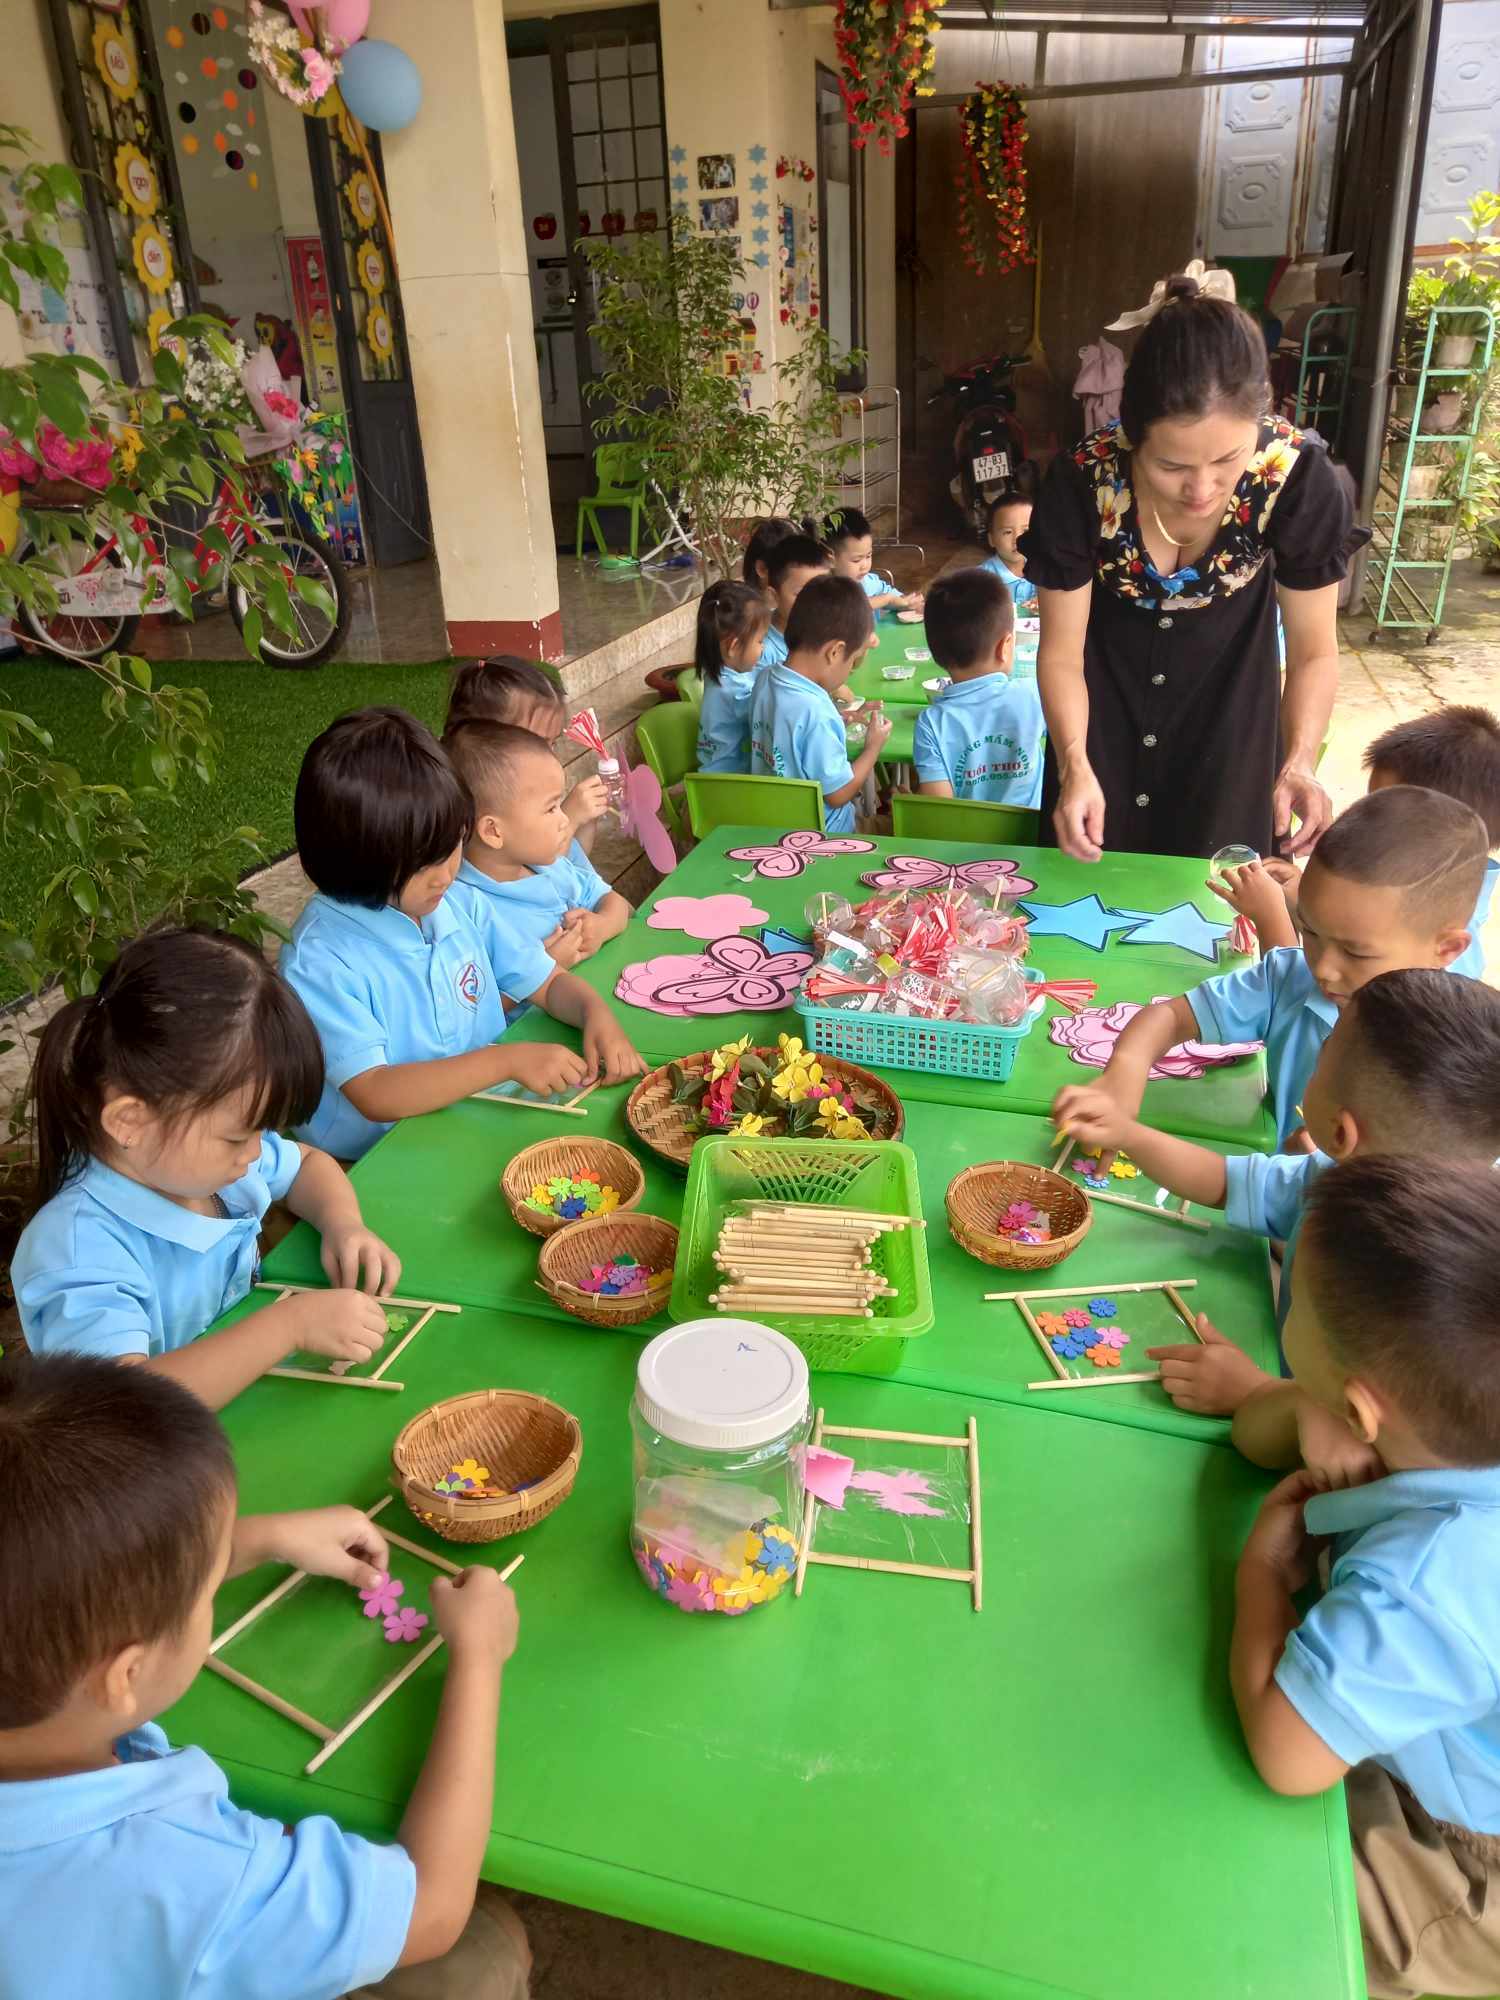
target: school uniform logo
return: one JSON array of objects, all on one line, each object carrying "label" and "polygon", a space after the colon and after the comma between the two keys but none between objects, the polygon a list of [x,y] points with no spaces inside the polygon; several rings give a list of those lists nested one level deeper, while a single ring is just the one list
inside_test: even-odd
[{"label": "school uniform logo", "polygon": [[457,976],[456,987],[460,998],[473,1009],[477,1009],[481,997],[485,989],[484,975],[478,963],[470,959]]}]

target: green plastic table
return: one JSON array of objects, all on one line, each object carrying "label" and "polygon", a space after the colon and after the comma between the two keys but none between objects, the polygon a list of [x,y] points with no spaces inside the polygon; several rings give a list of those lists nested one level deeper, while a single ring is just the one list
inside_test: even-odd
[{"label": "green plastic table", "polygon": [[[813,1386],[829,1422],[953,1435],[977,1415],[984,1511],[985,1602],[977,1615],[960,1583],[814,1567],[806,1589],[741,1619],[685,1618],[644,1590],[627,1553],[633,1341],[477,1309],[433,1322],[402,1359],[407,1391],[398,1397],[265,1380],[227,1410],[245,1509],[377,1500],[398,1423],[437,1398],[498,1383],[545,1392],[580,1418],[586,1447],[574,1496],[520,1541],[521,1645],[506,1675],[495,1811],[483,1872],[510,1885],[916,2000],[1177,2000],[1293,1994],[1359,2000],[1363,1987],[1343,1798],[1281,1799],[1262,1786],[1242,1748],[1226,1677],[1234,1559],[1266,1481],[1228,1450],[903,1386],[822,1375]],[[204,1673],[164,1722],[173,1740],[199,1743],[225,1767],[237,1803],[290,1821],[319,1810],[375,1838],[393,1834],[431,1730],[442,1676],[441,1651],[311,1780],[301,1776],[313,1739],[236,1688]],[[244,1666],[314,1713],[342,1721],[393,1661],[346,1587],[314,1581],[264,1619]],[[268,1590],[277,1572],[262,1569],[224,1588],[217,1627]],[[922,1446],[864,1447],[862,1463],[936,1467]],[[396,1552],[408,1600],[422,1603],[427,1577],[418,1559]],[[425,1540],[398,1500],[386,1511],[399,1532]],[[472,1555],[499,1564],[518,1549],[509,1541]]]},{"label": "green plastic table", "polygon": [[[879,700],[896,713],[926,707],[932,696],[923,683],[945,672],[934,660],[909,661],[908,652],[931,652],[924,623],[902,623],[889,613],[878,617],[875,644],[848,681],[852,690],[866,700]],[[1011,677],[1019,681],[1036,681],[1037,635],[1039,629],[1035,620],[1026,620],[1017,625]],[[884,668],[913,666],[915,670],[910,679],[886,680]]]}]

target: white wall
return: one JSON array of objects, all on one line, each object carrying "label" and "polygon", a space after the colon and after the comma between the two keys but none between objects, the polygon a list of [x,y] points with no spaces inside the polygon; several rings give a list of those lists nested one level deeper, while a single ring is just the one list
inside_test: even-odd
[{"label": "white wall", "polygon": [[1471,194],[1500,186],[1500,0],[1446,0],[1442,15],[1439,49],[1416,233],[1418,245],[1443,245],[1463,216]]}]

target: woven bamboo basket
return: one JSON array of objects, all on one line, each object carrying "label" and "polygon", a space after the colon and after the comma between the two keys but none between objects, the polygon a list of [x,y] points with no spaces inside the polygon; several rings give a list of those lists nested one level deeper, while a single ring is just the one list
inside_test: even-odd
[{"label": "woven bamboo basket", "polygon": [[[626,1118],[636,1137],[667,1162],[686,1170],[698,1138],[708,1135],[690,1130],[688,1120],[694,1106],[674,1103],[667,1064],[645,1075],[633,1090],[626,1104]],[[873,1140],[895,1140],[901,1138],[905,1113],[896,1092],[870,1071],[843,1060],[819,1054],[818,1059],[827,1078],[848,1085]],[[676,1059],[686,1075],[701,1075],[710,1061],[711,1052],[701,1052]],[[769,1064],[777,1054],[776,1048],[762,1046],[753,1051]]]},{"label": "woven bamboo basket", "polygon": [[[1042,1271],[1061,1263],[1080,1243],[1094,1220],[1092,1206],[1084,1192],[1062,1176],[1026,1163],[998,1162],[973,1165],[960,1172],[947,1187],[945,1201],[950,1233],[961,1248],[985,1264],[1018,1271]],[[1049,1213],[1051,1240],[1033,1245],[997,1235],[997,1220],[1011,1202],[1024,1199]]]},{"label": "woven bamboo basket", "polygon": [[546,1238],[589,1217],[569,1218],[540,1212],[525,1205],[532,1186],[558,1176],[573,1178],[584,1172],[597,1175],[601,1183],[613,1186],[620,1198],[616,1214],[635,1208],[645,1191],[644,1175],[633,1155],[620,1144],[603,1139],[566,1137],[537,1142],[515,1155],[503,1172],[500,1187],[515,1221],[529,1233]]},{"label": "woven bamboo basket", "polygon": [[[647,1319],[667,1308],[678,1245],[677,1226],[653,1215],[640,1213],[616,1214],[576,1221],[544,1242],[538,1261],[539,1281],[554,1302],[585,1322],[604,1327],[627,1326]],[[622,1255],[632,1255],[649,1268],[655,1280],[644,1293],[607,1296],[581,1290],[580,1282],[596,1267]]]},{"label": "woven bamboo basket", "polygon": [[[489,1389],[444,1399],[412,1418],[400,1431],[391,1450],[395,1481],[409,1509],[422,1524],[446,1540],[473,1544],[497,1541],[533,1526],[557,1508],[572,1491],[582,1453],[581,1428],[576,1418],[545,1397],[521,1391]],[[470,1457],[489,1469],[490,1483],[509,1490],[500,1499],[439,1494],[434,1483]]]}]

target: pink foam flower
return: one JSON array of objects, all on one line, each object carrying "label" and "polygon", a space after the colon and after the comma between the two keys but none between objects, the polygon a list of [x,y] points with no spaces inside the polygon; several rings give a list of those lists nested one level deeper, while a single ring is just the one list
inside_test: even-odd
[{"label": "pink foam flower", "polygon": [[404,1591],[404,1583],[381,1571],[375,1584],[359,1591],[359,1596],[364,1606],[364,1615],[371,1618],[394,1616],[400,1608],[398,1601]]},{"label": "pink foam flower", "polygon": [[416,1641],[429,1621],[427,1615],[416,1611],[413,1607],[405,1605],[384,1619],[384,1631],[386,1640],[393,1643],[412,1643]]}]

